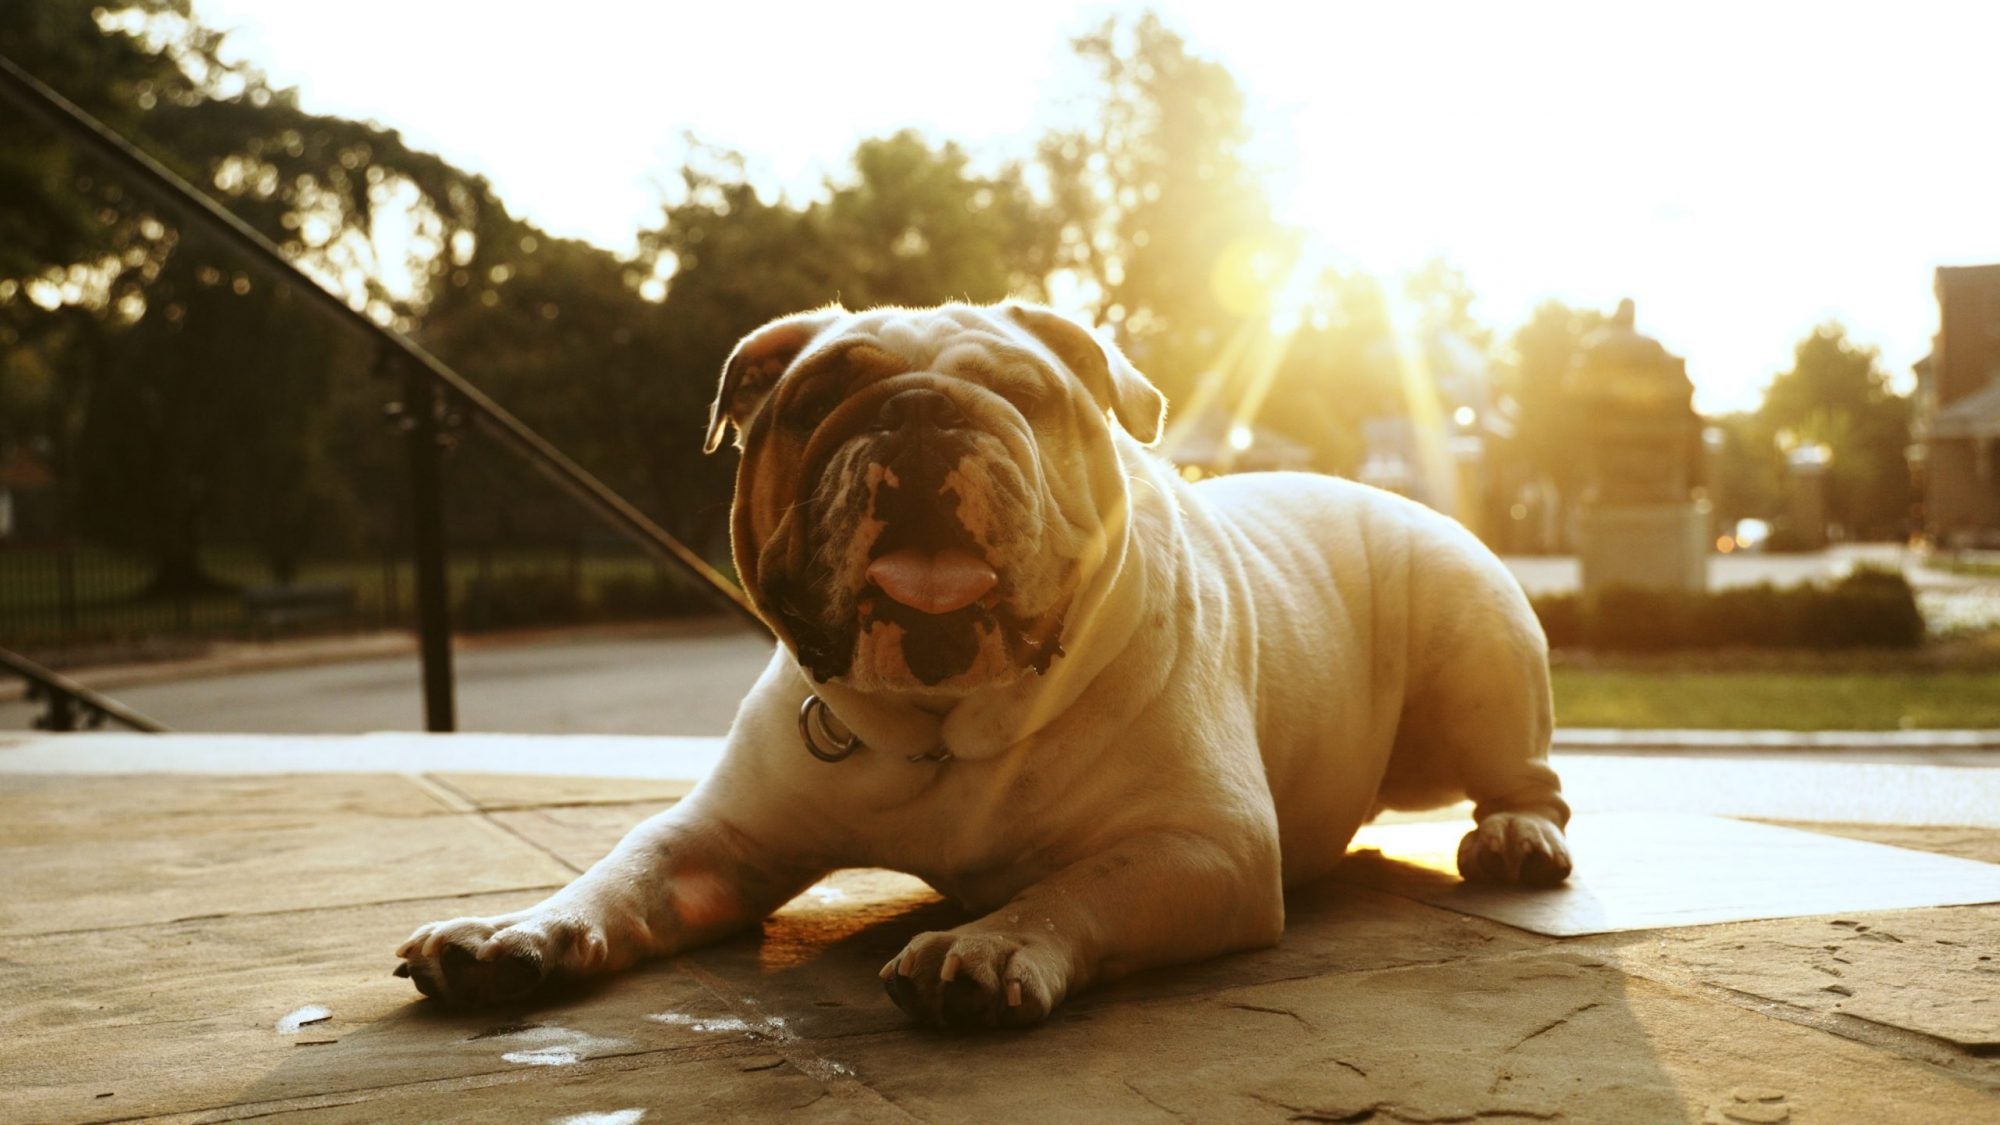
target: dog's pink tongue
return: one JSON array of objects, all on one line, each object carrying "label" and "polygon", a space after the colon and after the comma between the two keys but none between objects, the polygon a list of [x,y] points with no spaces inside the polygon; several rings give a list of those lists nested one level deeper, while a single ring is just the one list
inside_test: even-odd
[{"label": "dog's pink tongue", "polygon": [[872,561],[866,576],[896,601],[929,614],[945,614],[969,605],[985,596],[998,582],[998,575],[985,561],[968,552],[953,548],[933,555],[916,549],[894,551]]}]

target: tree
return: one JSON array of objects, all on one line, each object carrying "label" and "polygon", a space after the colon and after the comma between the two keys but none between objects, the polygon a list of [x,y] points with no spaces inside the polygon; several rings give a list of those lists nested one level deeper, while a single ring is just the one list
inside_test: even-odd
[{"label": "tree", "polygon": [[1784,515],[1786,466],[1770,429],[1754,410],[1714,417],[1710,423],[1720,431],[1721,442],[1710,486],[1710,494],[1723,527],[1732,527],[1741,519],[1776,520]]},{"label": "tree", "polygon": [[1540,304],[1511,338],[1508,359],[1500,368],[1501,386],[1517,407],[1517,421],[1511,452],[1524,464],[1550,497],[1553,509],[1545,514],[1558,540],[1572,507],[1579,502],[1586,484],[1584,448],[1588,423],[1569,385],[1570,371],[1584,339],[1609,321],[1604,314],[1551,300]]},{"label": "tree", "polygon": [[1492,331],[1472,315],[1471,307],[1477,298],[1463,273],[1441,258],[1433,258],[1404,279],[1405,296],[1416,306],[1418,323],[1414,326],[1423,338],[1431,339],[1445,333],[1482,355],[1490,351],[1493,343]]},{"label": "tree", "polygon": [[1268,400],[1282,403],[1282,409],[1262,410],[1258,423],[1299,443],[1314,453],[1313,467],[1320,471],[1351,476],[1359,472],[1366,454],[1363,425],[1370,418],[1405,413],[1399,358],[1386,294],[1378,281],[1367,274],[1323,270],[1308,289],[1297,327],[1285,341]]},{"label": "tree", "polygon": [[812,207],[809,217],[844,283],[842,297],[859,307],[878,304],[926,305],[954,299],[991,303],[1011,295],[1034,296],[1041,292],[1055,253],[1056,225],[1032,197],[1022,167],[1011,163],[989,178],[971,172],[967,156],[952,143],[933,150],[915,132],[905,131],[891,137],[863,141],[854,152],[852,181],[828,184],[829,199]]},{"label": "tree", "polygon": [[[171,594],[215,585],[199,568],[199,547],[206,537],[227,531],[261,544],[275,575],[289,574],[316,528],[315,505],[337,483],[322,463],[323,411],[330,379],[355,377],[355,355],[313,334],[326,328],[286,287],[245,273],[245,264],[89,161],[62,137],[11,114],[0,126],[0,185],[15,193],[0,221],[0,344],[34,350],[55,377],[42,433],[0,435],[84,454],[67,484],[86,531],[152,558],[155,590]],[[0,6],[0,50],[191,181],[216,193],[317,279],[383,322],[413,327],[418,315],[487,271],[513,245],[512,221],[483,184],[377,127],[301,112],[290,92],[271,89],[257,72],[221,59],[221,37],[193,21],[186,0],[132,0],[110,9],[81,0]],[[409,225],[390,240],[376,237],[382,220]],[[408,247],[399,260],[387,260],[391,243]]]},{"label": "tree", "polygon": [[1173,400],[1185,399],[1233,335],[1247,324],[1263,325],[1272,291],[1293,265],[1297,238],[1274,224],[1262,185],[1241,152],[1248,138],[1241,91],[1222,64],[1192,55],[1181,37],[1149,13],[1127,28],[1114,19],[1075,41],[1076,50],[1096,71],[1101,97],[1094,127],[1053,134],[1040,147],[1058,213],[1064,222],[1056,268],[1079,280],[1101,319],[1115,325],[1134,359]]},{"label": "tree", "polygon": [[1879,351],[1850,342],[1842,325],[1830,322],[1816,328],[1796,346],[1793,368],[1774,377],[1757,412],[1757,423],[1781,451],[1822,445],[1831,457],[1826,477],[1828,515],[1854,539],[1901,539],[1908,534],[1911,503],[1910,480],[1905,456],[1910,439],[1910,402],[1894,392],[1879,365]]}]

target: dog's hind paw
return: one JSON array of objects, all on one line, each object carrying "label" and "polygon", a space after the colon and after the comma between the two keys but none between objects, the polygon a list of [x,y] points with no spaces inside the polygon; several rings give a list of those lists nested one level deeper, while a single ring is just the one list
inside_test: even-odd
[{"label": "dog's hind paw", "polygon": [[1500,882],[1539,887],[1560,885],[1571,874],[1572,862],[1562,829],[1542,814],[1522,812],[1499,812],[1488,815],[1460,841],[1456,862],[1462,878],[1475,882]]}]

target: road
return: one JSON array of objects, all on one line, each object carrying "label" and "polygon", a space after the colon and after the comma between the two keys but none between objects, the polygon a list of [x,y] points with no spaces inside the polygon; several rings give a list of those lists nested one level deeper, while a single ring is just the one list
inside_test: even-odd
[{"label": "road", "polygon": [[[513,643],[478,641],[462,646],[456,659],[460,727],[485,732],[714,735],[725,732],[738,704],[772,651],[768,639],[732,622],[663,625],[654,631],[544,635]],[[177,731],[339,733],[422,728],[418,662],[412,655],[121,686],[107,693]],[[1894,548],[1869,547],[1794,556],[1736,555],[1712,559],[1711,586],[1719,587],[1771,582],[1780,585],[1838,576],[1860,562],[1893,566],[1905,560]],[[1577,584],[1576,561],[1564,558],[1508,559],[1522,585],[1535,594],[1571,589]],[[2000,603],[2000,583],[1952,578],[1912,568],[1911,575],[1927,587],[1965,587],[1983,605]],[[35,712],[25,702],[0,703],[0,730],[25,730]]]},{"label": "road", "polygon": [[[715,735],[725,732],[737,706],[771,655],[771,640],[741,624],[718,622],[663,627],[654,634],[547,636],[520,644],[460,646],[455,662],[460,729],[484,732]],[[177,732],[353,733],[423,728],[419,662],[411,655],[108,688],[107,693]],[[0,703],[0,729],[25,730],[34,714],[28,704]]]}]

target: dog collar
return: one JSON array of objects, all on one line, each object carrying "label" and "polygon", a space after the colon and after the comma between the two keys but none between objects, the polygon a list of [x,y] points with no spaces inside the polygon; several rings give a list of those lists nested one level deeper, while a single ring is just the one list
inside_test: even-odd
[{"label": "dog collar", "polygon": [[[798,720],[799,731],[805,747],[812,756],[823,762],[839,763],[867,745],[850,730],[843,734],[834,733],[839,721],[817,695],[809,694],[800,708]],[[954,756],[948,747],[940,746],[934,750],[924,753],[906,755],[906,761],[914,763],[927,762],[942,764],[952,761]]]}]

